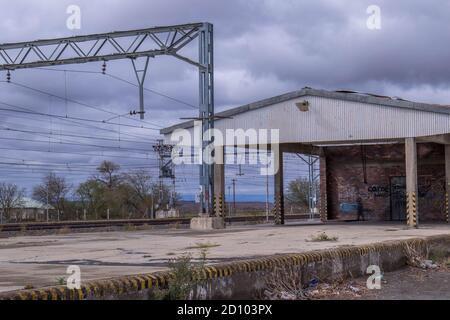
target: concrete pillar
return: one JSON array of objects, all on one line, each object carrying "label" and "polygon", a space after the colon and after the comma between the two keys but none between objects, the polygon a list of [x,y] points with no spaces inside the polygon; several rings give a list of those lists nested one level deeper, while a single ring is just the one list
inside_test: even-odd
[{"label": "concrete pillar", "polygon": [[224,210],[223,203],[225,186],[224,169],[224,164],[223,160],[224,156],[224,150],[223,146],[215,147],[215,158],[216,162],[213,166],[214,176],[213,194],[212,197],[213,205],[212,212],[209,216],[203,215],[196,217],[192,218],[190,224],[190,228],[196,230],[204,230],[225,229],[225,221],[223,212]]},{"label": "concrete pillar", "polygon": [[406,171],[406,185],[407,209],[406,207],[407,215],[407,221],[408,227],[414,228],[418,228],[418,220],[419,216],[418,209],[418,198],[417,165],[417,147],[415,138],[405,138],[405,149]]},{"label": "concrete pillar", "polygon": [[327,203],[328,205],[327,190],[327,163],[325,154],[321,151],[320,158],[320,201],[319,206],[320,218],[322,222],[326,222],[328,218],[328,208]]},{"label": "concrete pillar", "polygon": [[274,216],[275,224],[280,225],[284,224],[284,206],[283,173],[283,152],[280,144],[279,150],[273,150],[274,154],[274,158],[276,163],[276,167],[278,167],[278,171],[274,175],[274,202],[275,200],[274,207]]},{"label": "concrete pillar", "polygon": [[221,217],[225,217],[225,201],[224,203],[225,195],[225,176],[224,153],[224,147],[222,146],[215,149],[215,156],[216,162],[214,165],[214,196],[213,200],[214,206],[214,212],[216,216]]},{"label": "concrete pillar", "polygon": [[447,223],[449,223],[449,219],[450,205],[449,201],[450,193],[450,145],[445,145],[445,166],[446,182],[446,186],[445,207],[445,213],[446,217],[445,218]]}]

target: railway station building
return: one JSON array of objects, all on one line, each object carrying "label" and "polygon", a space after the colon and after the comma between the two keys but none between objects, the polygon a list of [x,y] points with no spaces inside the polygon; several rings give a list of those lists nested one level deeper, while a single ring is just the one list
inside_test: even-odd
[{"label": "railway station building", "polygon": [[[450,106],[415,102],[384,96],[346,91],[326,91],[306,87],[300,90],[245,105],[216,114],[215,128],[224,132],[228,129],[279,129],[279,137],[276,155],[280,168],[274,175],[274,214],[276,223],[284,225],[283,153],[298,153],[316,155],[320,160],[320,197],[318,207],[322,221],[356,219],[358,213],[351,209],[355,207],[364,207],[364,218],[373,221],[403,221],[410,227],[418,227],[420,222],[449,222],[450,164]],[[214,164],[214,189],[215,215],[223,215],[222,203],[225,191],[224,164]],[[161,130],[167,143],[171,143],[171,134],[177,129],[193,130],[194,121],[187,121]],[[252,144],[244,147],[253,148]]]}]

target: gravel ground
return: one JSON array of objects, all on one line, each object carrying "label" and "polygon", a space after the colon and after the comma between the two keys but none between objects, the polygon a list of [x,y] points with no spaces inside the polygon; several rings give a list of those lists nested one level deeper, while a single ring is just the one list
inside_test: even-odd
[{"label": "gravel ground", "polygon": [[384,274],[380,290],[367,290],[366,283],[367,278],[359,278],[333,287],[326,285],[319,286],[314,295],[313,299],[340,300],[442,300],[450,300],[450,269],[446,268],[442,268],[435,270],[408,267],[397,271]]}]

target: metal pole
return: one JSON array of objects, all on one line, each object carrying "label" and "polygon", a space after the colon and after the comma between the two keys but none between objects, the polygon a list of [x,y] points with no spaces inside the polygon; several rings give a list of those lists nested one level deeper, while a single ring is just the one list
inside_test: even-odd
[{"label": "metal pole", "polygon": [[107,220],[110,220],[110,210],[108,207],[107,212]]},{"label": "metal pole", "polygon": [[47,182],[47,187],[46,189],[47,193],[47,197],[46,201],[47,199],[46,212],[46,221],[49,222],[49,186]]},{"label": "metal pole", "polygon": [[144,107],[144,84],[147,72],[150,57],[148,55],[146,58],[145,65],[143,70],[138,70],[135,62],[132,58],[132,63],[138,83],[139,89],[139,108],[140,120],[144,119],[144,112],[145,114]]},{"label": "metal pole", "polygon": [[202,149],[200,155],[201,162],[200,171],[200,182],[202,193],[200,199],[200,214],[209,216],[211,209],[211,197],[214,193],[213,183],[214,179],[213,165],[206,163],[205,160],[208,146],[212,141],[211,135],[204,136],[208,131],[214,127],[214,79],[213,72],[214,68],[213,53],[213,28],[212,24],[204,23],[199,32],[199,117],[202,122],[202,128],[201,139]]},{"label": "metal pole", "polygon": [[309,215],[309,218],[312,219],[312,160],[310,154],[308,157],[308,173],[309,177],[308,178],[309,182],[308,195]]},{"label": "metal pole", "polygon": [[229,195],[228,200],[229,198],[228,202],[228,205],[229,217],[231,217],[231,186],[228,186],[228,197]]},{"label": "metal pole", "polygon": [[[268,223],[269,219],[269,182],[268,171],[267,169],[266,178],[266,220]],[[267,166],[268,170],[269,168],[269,163]]]},{"label": "metal pole", "polygon": [[173,185],[172,198],[172,209],[175,209],[175,199],[176,191],[176,187],[175,176],[172,180]]},{"label": "metal pole", "polygon": [[83,214],[84,219],[86,222],[87,218],[86,209],[84,209]]},{"label": "metal pole", "polygon": [[236,216],[236,199],[235,195],[236,197],[235,191],[236,183],[236,179],[232,179],[233,191],[233,215]]}]

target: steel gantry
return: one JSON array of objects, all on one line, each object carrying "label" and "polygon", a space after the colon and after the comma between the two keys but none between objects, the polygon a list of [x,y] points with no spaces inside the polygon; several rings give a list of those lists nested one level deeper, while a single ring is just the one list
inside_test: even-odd
[{"label": "steel gantry", "polygon": [[320,176],[320,172],[317,164],[319,160],[318,156],[309,155],[305,156],[301,154],[296,154],[308,167],[308,201],[309,215],[309,219],[313,219],[316,212],[318,195],[318,185]]},{"label": "steel gantry", "polygon": [[[209,23],[192,23],[180,25],[157,27],[136,30],[124,31],[60,38],[14,43],[0,44],[0,71],[7,71],[7,80],[11,77],[11,71],[18,69],[34,68],[92,62],[104,62],[104,68],[107,61],[123,59],[131,59],[138,82],[140,103],[139,112],[142,120],[144,116],[144,106],[143,87],[148,65],[149,59],[162,55],[169,55],[195,66],[199,68],[199,117],[202,121],[203,133],[214,127],[213,36],[213,25]],[[209,213],[211,206],[211,195],[213,191],[213,172],[212,165],[205,163],[205,153],[202,152],[202,162],[200,170],[200,182],[202,190],[201,203],[201,213]],[[198,62],[181,54],[180,50],[198,37]],[[202,151],[212,142],[212,136],[202,137]],[[136,60],[142,57],[146,58],[144,69],[139,70],[136,65]]]}]

